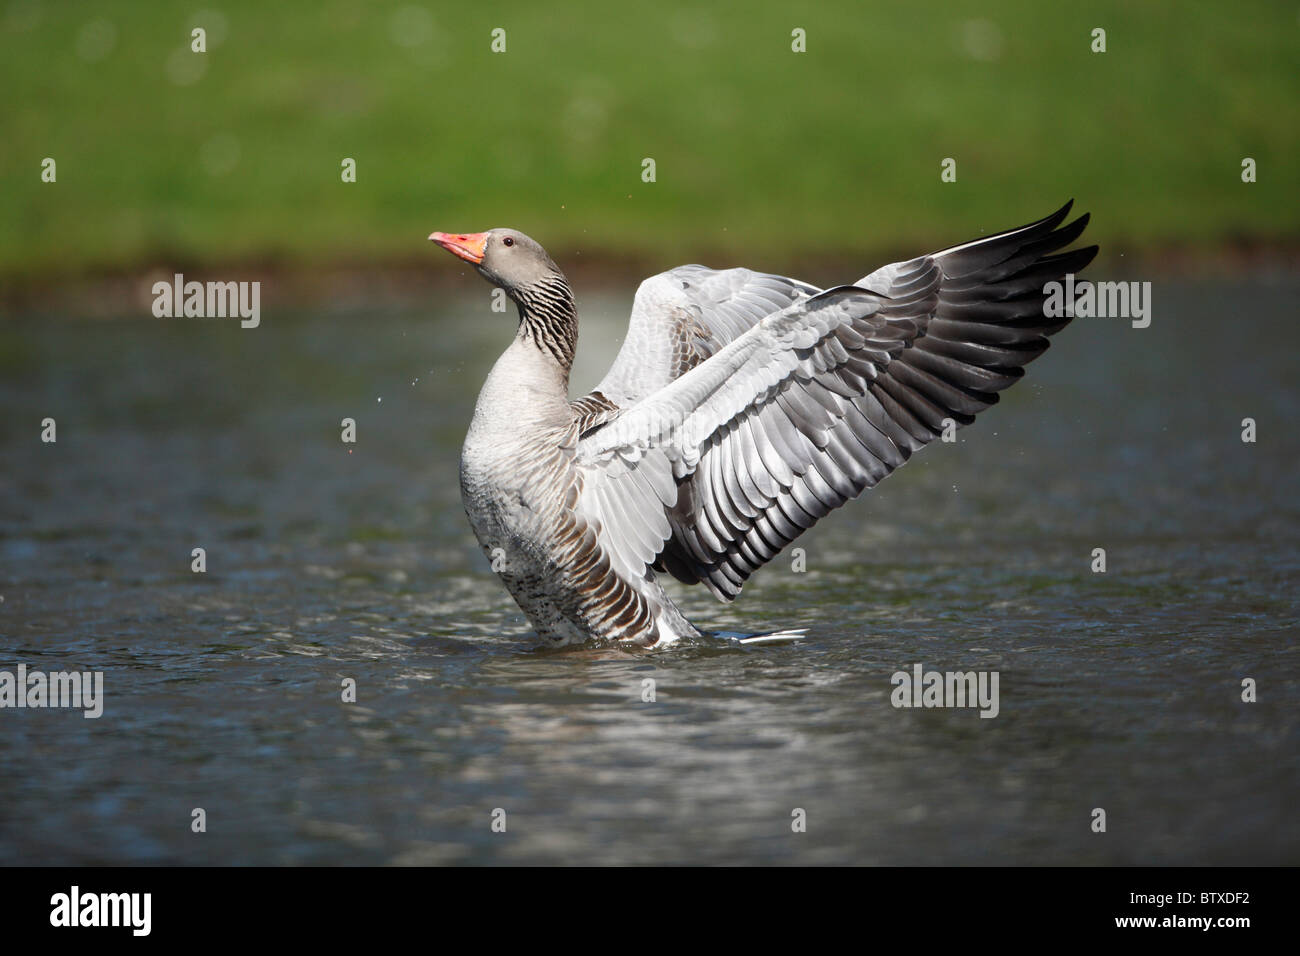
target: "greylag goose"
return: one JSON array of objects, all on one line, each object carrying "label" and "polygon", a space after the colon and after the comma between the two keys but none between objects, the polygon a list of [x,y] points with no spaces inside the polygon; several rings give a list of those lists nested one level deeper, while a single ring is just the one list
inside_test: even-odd
[{"label": "greylag goose", "polygon": [[[519,316],[517,335],[490,372],[480,394],[460,460],[464,506],[479,543],[539,635],[554,646],[606,639],[656,647],[701,634],[668,597],[657,574],[704,586],[723,602],[735,599],[748,577],[822,517],[879,482],[946,429],[971,423],[1070,320],[1044,317],[1044,284],[1078,272],[1093,259],[1097,246],[1057,253],[1083,233],[1087,214],[1064,226],[1070,203],[1035,223],[878,269],[855,283],[822,290],[803,281],[746,270],[684,265],[645,280],[636,292],[626,338],[607,375],[590,393],[570,401],[569,376],[579,331],[574,296],[563,273],[538,243],[512,227],[469,234],[432,233],[429,239],[468,263],[515,302]],[[797,638],[800,630],[754,636],[759,640]]]}]

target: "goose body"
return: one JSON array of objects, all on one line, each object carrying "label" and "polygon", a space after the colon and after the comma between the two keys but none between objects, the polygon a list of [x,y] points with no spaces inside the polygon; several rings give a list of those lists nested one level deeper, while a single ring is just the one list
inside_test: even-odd
[{"label": "goose body", "polygon": [[1086,215],[1063,227],[1069,204],[1040,222],[880,269],[851,285],[822,290],[801,281],[745,270],[682,266],[646,280],[637,291],[626,339],[608,374],[590,394],[569,400],[569,375],[577,339],[577,310],[567,281],[539,244],[514,229],[429,236],[506,291],[519,308],[519,330],[483,385],[462,453],[460,475],[465,512],[486,556],[541,637],[555,646],[598,639],[658,646],[701,633],[678,610],[660,584],[660,574],[703,585],[722,601],[734,600],[747,578],[817,520],[881,480],[952,423],[968,424],[1043,351],[1068,318],[1045,318],[1043,286],[1083,268],[1096,253],[1096,246],[1053,254],[1079,237]]},{"label": "goose body", "polygon": [[495,364],[480,394],[461,456],[461,490],[470,524],[501,579],[541,636],[557,645],[582,642],[590,638],[671,639],[696,632],[683,619],[651,573],[637,580],[615,571],[607,555],[602,526],[578,513],[577,506],[587,484],[574,454],[591,405],[575,407],[566,398],[567,381],[536,347],[519,337]]}]

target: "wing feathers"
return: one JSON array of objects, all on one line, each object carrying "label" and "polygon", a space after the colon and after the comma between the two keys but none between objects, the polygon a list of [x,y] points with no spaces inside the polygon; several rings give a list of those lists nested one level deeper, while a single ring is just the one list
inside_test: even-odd
[{"label": "wing feathers", "polygon": [[[617,482],[656,514],[609,520],[613,508],[628,504],[607,489],[592,497],[606,525],[615,524],[618,558],[662,567],[687,582],[703,582],[720,599],[734,598],[750,575],[826,514],[878,483],[944,430],[946,419],[963,426],[999,399],[1068,319],[1045,318],[1043,285],[1089,264],[1096,246],[1058,252],[1079,238],[1089,221],[1086,214],[1065,225],[1070,204],[1036,223],[876,270],[857,284],[822,291],[798,281],[741,270],[714,272],[698,265],[682,267],[642,283],[623,351],[598,390],[623,410],[582,435],[575,454],[598,487]],[[615,479],[617,464],[632,471]]]}]

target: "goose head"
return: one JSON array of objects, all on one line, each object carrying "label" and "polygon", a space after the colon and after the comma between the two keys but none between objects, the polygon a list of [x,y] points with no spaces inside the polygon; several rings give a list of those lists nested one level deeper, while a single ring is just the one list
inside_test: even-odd
[{"label": "goose head", "polygon": [[428,238],[459,258],[474,265],[478,272],[489,282],[502,288],[515,299],[520,292],[550,277],[561,275],[560,271],[539,243],[517,230],[509,228],[495,228],[485,232],[465,234],[434,232]]}]

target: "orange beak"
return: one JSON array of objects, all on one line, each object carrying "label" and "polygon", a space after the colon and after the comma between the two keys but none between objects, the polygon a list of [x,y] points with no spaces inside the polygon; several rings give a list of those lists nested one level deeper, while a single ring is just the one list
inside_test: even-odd
[{"label": "orange beak", "polygon": [[480,264],[484,257],[488,233],[464,234],[449,234],[441,232],[433,232],[428,238],[456,256],[473,264]]}]

